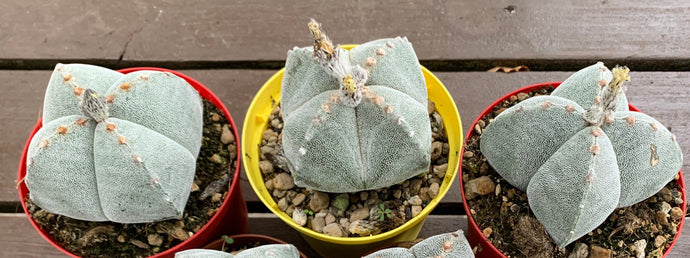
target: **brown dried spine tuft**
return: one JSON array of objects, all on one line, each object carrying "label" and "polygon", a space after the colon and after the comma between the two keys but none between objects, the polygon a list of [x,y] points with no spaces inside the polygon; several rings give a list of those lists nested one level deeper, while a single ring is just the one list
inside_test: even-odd
[{"label": "brown dried spine tuft", "polygon": [[105,130],[109,132],[113,132],[116,128],[116,126],[117,125],[113,124],[110,123],[106,125]]},{"label": "brown dried spine tuft", "polygon": [[599,155],[601,152],[600,147],[597,145],[593,145],[591,146],[589,151],[595,155]]},{"label": "brown dried spine tuft", "polygon": [[56,130],[57,133],[61,135],[66,135],[68,132],[68,128],[65,126],[59,126]]},{"label": "brown dried spine tuft", "polygon": [[119,136],[118,139],[118,144],[123,145],[127,144],[127,140],[126,137],[122,136]]},{"label": "brown dried spine tuft", "polygon": [[550,108],[552,105],[553,104],[549,101],[544,101],[546,102],[542,103],[541,107],[545,110]]},{"label": "brown dried spine tuft", "polygon": [[626,123],[631,126],[634,125],[635,121],[636,121],[634,117],[630,116],[628,116],[624,119],[626,119]]},{"label": "brown dried spine tuft", "polygon": [[87,120],[83,118],[78,118],[80,119],[77,119],[75,123],[80,126],[85,126],[87,122]]},{"label": "brown dried spine tuft", "polygon": [[84,91],[84,89],[80,87],[75,87],[73,90],[73,94],[76,96],[81,96]]},{"label": "brown dried spine tuft", "polygon": [[129,91],[131,88],[132,87],[130,83],[128,82],[124,82],[126,83],[123,83],[118,87],[122,90],[126,92],[130,92]]},{"label": "brown dried spine tuft", "polygon": [[72,75],[67,74],[63,76],[64,81],[66,82],[70,80],[71,80],[72,76]]}]

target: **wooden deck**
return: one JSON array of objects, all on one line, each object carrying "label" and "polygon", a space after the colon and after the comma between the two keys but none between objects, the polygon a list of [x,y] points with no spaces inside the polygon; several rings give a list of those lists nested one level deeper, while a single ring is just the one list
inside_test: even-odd
[{"label": "wooden deck", "polygon": [[[413,44],[422,64],[431,69],[447,87],[457,104],[465,131],[478,114],[492,101],[510,91],[534,83],[564,80],[575,70],[601,60],[610,66],[616,64],[628,65],[633,70],[627,93],[632,104],[672,129],[685,153],[683,171],[690,171],[690,68],[690,2],[664,0],[630,5],[629,0],[561,1],[424,1],[420,3],[389,1],[341,1],[334,3],[313,0],[293,1],[189,1],[179,0],[157,1],[51,1],[0,1],[0,130],[0,248],[0,257],[65,257],[40,237],[31,226],[22,211],[14,183],[22,149],[38,117],[49,75],[57,62],[78,62],[102,65],[113,69],[136,66],[154,66],[177,69],[205,84],[223,101],[240,128],[251,99],[264,82],[284,64],[286,51],[294,46],[311,45],[306,25],[309,18],[317,19],[335,43],[360,43],[383,37],[407,36]],[[261,204],[247,181],[243,178],[242,187],[250,212],[250,232],[278,237],[292,243],[311,257],[317,257],[296,232],[283,223]],[[436,211],[429,217],[420,236],[424,237],[467,226],[458,186],[456,181]],[[670,257],[690,257],[690,225],[685,230]],[[508,66],[527,65],[532,71],[508,74],[484,72],[497,65]]]}]

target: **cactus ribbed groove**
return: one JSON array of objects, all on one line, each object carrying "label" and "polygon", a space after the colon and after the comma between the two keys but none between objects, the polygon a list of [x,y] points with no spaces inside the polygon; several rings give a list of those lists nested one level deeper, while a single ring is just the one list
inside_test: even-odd
[{"label": "cactus ribbed groove", "polygon": [[308,25],[315,42],[314,47],[296,48],[288,52],[281,93],[281,109],[284,119],[283,146],[296,185],[327,192],[352,192],[382,188],[398,183],[428,170],[430,162],[431,139],[430,122],[426,111],[427,103],[426,85],[418,60],[410,43],[405,38],[383,39],[369,42],[348,51],[332,44],[321,30],[319,24],[312,20]]},{"label": "cactus ribbed groove", "polygon": [[682,164],[682,152],[674,137],[661,123],[642,113],[629,111],[624,93],[623,82],[630,80],[627,67],[616,67],[611,71],[600,62],[577,72],[567,79],[549,96],[538,96],[523,101],[501,113],[482,133],[480,147],[489,164],[507,181],[520,190],[526,191],[531,209],[558,245],[562,247],[576,240],[601,224],[615,208],[633,205],[655,194],[677,174]]},{"label": "cactus ribbed groove", "polygon": [[248,249],[240,252],[233,256],[232,254],[221,251],[201,249],[192,249],[176,253],[174,258],[253,258],[264,257],[271,258],[269,257],[282,258],[299,258],[300,254],[296,247],[290,244],[272,244],[268,245],[264,245]]},{"label": "cactus ribbed groove", "polygon": [[87,221],[112,221],[122,223],[141,223],[181,217],[187,200],[195,172],[196,160],[200,148],[203,122],[201,100],[197,92],[184,80],[170,73],[151,71],[134,72],[126,75],[101,67],[78,64],[58,64],[52,75],[45,95],[42,127],[31,140],[27,156],[27,173],[24,181],[30,191],[30,197],[35,204],[49,212]]},{"label": "cactus ribbed groove", "polygon": [[475,257],[472,249],[463,234],[462,229],[455,232],[442,234],[430,237],[416,244],[409,249],[403,248],[390,248],[381,250],[366,256],[365,258],[404,258],[441,257],[466,258]]}]

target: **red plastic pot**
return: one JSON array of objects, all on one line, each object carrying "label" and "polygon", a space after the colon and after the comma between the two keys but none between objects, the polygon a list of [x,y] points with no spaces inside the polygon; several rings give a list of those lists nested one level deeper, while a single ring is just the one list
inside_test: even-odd
[{"label": "red plastic pot", "polygon": [[[467,204],[462,177],[463,170],[461,168],[459,180],[463,200],[463,204],[468,220],[468,241],[472,247],[480,246],[477,253],[477,257],[500,258],[507,257],[493,245],[483,234],[481,230],[471,215],[469,206]],[[495,101],[484,110],[475,120],[469,128],[474,128],[478,121],[485,116],[493,111],[494,107],[499,105],[504,101],[509,99],[510,97],[519,93],[526,93],[546,87],[558,87],[562,82],[549,82],[532,85],[519,89],[507,94]],[[666,257],[674,246],[679,238],[683,227],[686,213],[686,205],[680,205],[683,211],[683,215],[678,226],[677,234],[668,249],[664,252],[663,257]],[[686,204],[686,191],[682,171],[679,171],[679,178],[677,181],[680,186],[679,190],[682,196],[683,204]],[[464,146],[467,146],[469,140],[475,131],[471,129],[466,134]],[[640,110],[629,104],[629,110],[639,112]],[[462,157],[465,149],[463,148],[460,157],[460,163],[462,166]]]},{"label": "red plastic pot", "polygon": [[[273,244],[288,244],[283,241],[269,236],[254,234],[241,234],[228,237],[233,239],[233,244],[225,244],[226,250],[231,250],[238,249],[251,244],[258,243],[262,245]],[[217,250],[221,250],[225,241],[226,240],[221,238],[214,241],[204,246],[203,249]],[[300,258],[307,258],[307,256],[300,252]]]},{"label": "red plastic pot", "polygon": [[[241,156],[240,145],[238,141],[237,145],[238,151],[237,150],[236,168],[228,194],[218,211],[214,215],[198,232],[188,239],[173,247],[152,257],[156,258],[173,257],[176,252],[199,247],[213,239],[219,238],[224,233],[240,234],[248,232],[248,216],[247,209],[240,185],[240,164]],[[175,71],[161,68],[149,67],[136,67],[119,70],[118,71],[125,74],[142,70],[152,70],[172,73],[185,80],[198,91],[201,96],[212,103],[221,110],[231,125],[236,140],[240,139],[234,122],[227,109],[219,99],[207,88],[204,85],[190,77]],[[41,229],[38,225],[31,217],[26,207],[25,200],[29,192],[23,181],[19,186],[19,195],[24,211],[34,228],[53,246],[64,253],[72,257],[78,257],[57,244],[55,240],[45,231]],[[18,179],[24,178],[26,173],[26,157],[31,139],[34,135],[42,126],[42,119],[39,119],[30,135],[24,148],[22,156],[19,164]]]}]

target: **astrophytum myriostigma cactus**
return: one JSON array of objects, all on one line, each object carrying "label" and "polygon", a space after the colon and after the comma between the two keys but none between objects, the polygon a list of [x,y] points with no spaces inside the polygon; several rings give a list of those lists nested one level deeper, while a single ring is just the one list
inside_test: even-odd
[{"label": "astrophytum myriostigma cactus", "polygon": [[333,45],[321,31],[318,24],[313,21],[308,24],[315,41],[314,47],[296,48],[288,52],[284,77],[282,82],[281,109],[284,120],[283,147],[296,185],[327,192],[352,192],[387,187],[427,171],[430,163],[431,130],[427,111],[427,95],[425,82],[418,60],[410,43],[404,38],[382,39],[366,43],[349,51]]},{"label": "astrophytum myriostigma cactus", "polygon": [[455,232],[442,234],[430,237],[416,244],[409,249],[403,248],[389,248],[381,250],[366,256],[365,258],[424,258],[429,257],[470,258],[475,256],[469,244],[463,234],[462,229]]},{"label": "astrophytum myriostigma cactus", "polygon": [[201,99],[196,91],[184,80],[170,73],[153,71],[141,71],[125,74],[96,66],[77,64],[58,64],[52,75],[45,95],[42,127],[30,141],[26,162],[27,173],[24,180],[30,192],[30,198],[35,204],[49,212],[87,221],[112,221],[122,223],[141,223],[181,217],[189,195],[195,172],[196,160],[200,148],[203,123]]},{"label": "astrophytum myriostigma cactus", "polygon": [[579,71],[567,79],[549,96],[538,96],[525,100],[501,113],[482,133],[480,145],[482,152],[492,167],[507,181],[520,190],[526,191],[531,209],[558,245],[562,247],[576,240],[601,224],[615,208],[633,205],[653,195],[674,178],[682,164],[682,154],[675,137],[661,123],[642,113],[629,111],[623,88],[623,82],[629,80],[628,69],[624,67],[615,67],[612,72],[600,62]]},{"label": "astrophytum myriostigma cactus", "polygon": [[283,258],[299,258],[300,254],[298,250],[294,245],[288,244],[270,244],[268,245],[264,245],[248,249],[240,252],[233,256],[232,254],[220,251],[200,249],[192,249],[176,253],[174,258],[251,258],[268,257]]}]

